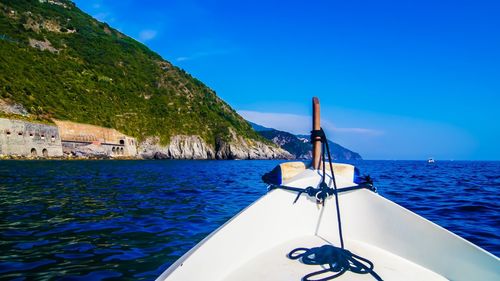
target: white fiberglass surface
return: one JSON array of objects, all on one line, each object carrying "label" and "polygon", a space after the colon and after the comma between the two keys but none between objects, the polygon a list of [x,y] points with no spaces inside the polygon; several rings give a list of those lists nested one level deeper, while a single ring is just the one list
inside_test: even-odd
[{"label": "white fiberglass surface", "polygon": [[[430,274],[433,278],[420,280],[430,280],[439,275],[451,280],[500,280],[500,264],[497,258],[451,233],[368,190],[359,190],[343,193],[339,196],[346,249],[356,249],[361,255],[365,252],[377,268],[385,268],[380,273],[381,277],[388,280],[395,276],[404,276],[408,270],[421,270]],[[331,198],[326,201],[324,207],[303,194],[294,205],[296,193],[277,189],[264,196],[227,223],[189,252],[160,276],[158,280],[244,280],[230,278],[245,275],[254,280],[261,280],[251,276],[260,274],[257,269],[262,261],[281,254],[282,259],[288,252],[288,248],[301,247],[299,241],[317,241],[313,238],[302,239],[305,237],[320,237],[336,246],[340,245],[334,200]],[[286,184],[298,187],[316,186],[321,181],[317,171],[307,170]],[[297,261],[290,262],[286,258],[280,260],[301,274],[304,266]],[[337,182],[339,187],[353,185],[352,181],[338,177]]]},{"label": "white fiberglass surface", "polygon": [[[229,274],[224,280],[229,281],[235,280],[242,281],[249,281],[253,280],[266,281],[280,281],[301,280],[304,275],[324,269],[325,267],[314,265],[307,265],[302,263],[298,260],[289,259],[286,254],[299,245],[306,248],[317,247],[330,243],[326,240],[318,236],[304,236],[283,243],[262,253]],[[382,276],[384,280],[403,280],[407,281],[418,280],[447,280],[447,279],[419,265],[383,250],[370,245],[355,241],[349,241],[351,251],[370,260],[377,261],[374,270],[378,275]],[[349,280],[375,280],[373,276],[369,274],[358,274],[348,271],[334,280]],[[315,279],[324,278],[333,275],[333,272],[329,272],[314,277]]]}]

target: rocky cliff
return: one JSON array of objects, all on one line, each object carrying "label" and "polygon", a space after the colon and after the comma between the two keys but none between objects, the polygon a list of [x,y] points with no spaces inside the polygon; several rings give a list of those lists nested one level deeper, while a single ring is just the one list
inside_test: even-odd
[{"label": "rocky cliff", "polygon": [[[271,141],[291,154],[298,159],[310,160],[312,157],[312,146],[309,139],[310,137],[306,135],[296,135],[286,132],[270,128],[267,128],[257,124],[249,122],[254,129],[265,138]],[[332,155],[335,160],[361,160],[362,158],[359,154],[348,149],[328,139],[330,149],[333,155]]]},{"label": "rocky cliff", "polygon": [[282,148],[270,146],[258,140],[249,140],[237,135],[234,131],[231,131],[231,136],[230,140],[218,139],[216,145],[216,159],[294,159],[294,156]]},{"label": "rocky cliff", "polygon": [[[165,60],[146,46],[104,23],[100,22],[80,10],[73,2],[66,0],[43,1],[35,0],[1,0],[0,8],[0,99],[12,104],[21,104],[27,111],[21,113],[49,120],[63,120],[115,129],[142,142],[147,155],[153,154],[160,158],[221,159],[255,159],[285,157],[287,153],[255,132],[243,118],[211,89],[185,71]],[[9,111],[20,111],[9,106]]]},{"label": "rocky cliff", "polygon": [[145,159],[226,159],[230,160],[235,159],[293,159],[294,157],[288,152],[280,148],[271,146],[259,141],[250,141],[244,138],[235,135],[230,141],[218,140],[214,148],[207,144],[200,136],[194,135],[178,135],[172,137],[168,145],[162,145],[157,137],[149,138],[142,142],[138,149],[139,157]]}]

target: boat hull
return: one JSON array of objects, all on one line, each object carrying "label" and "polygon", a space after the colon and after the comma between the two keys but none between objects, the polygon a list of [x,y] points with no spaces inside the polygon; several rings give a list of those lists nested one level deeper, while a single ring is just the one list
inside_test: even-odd
[{"label": "boat hull", "polygon": [[[303,193],[295,204],[293,204],[297,193],[278,189],[270,192],[245,209],[201,242],[182,257],[161,275],[157,280],[300,280],[305,274],[316,271],[321,267],[302,264],[299,260],[291,260],[285,256],[296,247],[315,247],[327,244],[339,246],[339,240],[336,210],[333,198],[328,198],[323,206]],[[374,271],[385,280],[500,280],[500,262],[498,258],[456,235],[369,190],[362,189],[339,194],[342,223],[345,248],[372,261],[375,266]],[[287,185],[298,187],[316,186],[321,178],[318,171],[307,170],[288,181]],[[336,280],[373,280],[370,274],[362,275],[346,272]],[[347,177],[337,177],[337,183],[340,188],[353,185],[352,179]]]}]

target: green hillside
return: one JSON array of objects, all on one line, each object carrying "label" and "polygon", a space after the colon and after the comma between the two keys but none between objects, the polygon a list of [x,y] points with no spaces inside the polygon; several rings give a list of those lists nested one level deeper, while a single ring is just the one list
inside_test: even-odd
[{"label": "green hillside", "polygon": [[30,113],[46,119],[54,118],[114,128],[143,140],[146,136],[160,136],[163,143],[167,143],[173,134],[199,135],[209,143],[214,145],[216,138],[227,139],[230,135],[229,128],[248,139],[263,140],[230,106],[216,96],[215,92],[181,69],[169,63],[142,44],[84,13],[71,2],[64,0],[0,0],[0,98],[22,104]]}]

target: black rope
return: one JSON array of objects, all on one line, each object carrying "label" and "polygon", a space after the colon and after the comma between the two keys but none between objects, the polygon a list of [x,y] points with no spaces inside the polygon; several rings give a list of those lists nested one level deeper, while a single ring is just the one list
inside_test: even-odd
[{"label": "black rope", "polygon": [[[322,179],[317,189],[311,186],[304,188],[298,188],[286,186],[270,186],[270,189],[278,188],[298,192],[297,196],[294,203],[298,200],[301,194],[305,193],[310,196],[315,198],[324,205],[327,197],[333,195],[335,199],[340,244],[341,248],[330,245],[326,245],[310,249],[306,248],[297,248],[291,251],[287,256],[291,259],[300,259],[304,264],[315,265],[328,265],[328,268],[307,274],[301,279],[304,281],[325,281],[333,279],[349,271],[360,274],[371,274],[376,280],[380,281],[384,280],[379,275],[374,272],[374,266],[372,262],[345,249],[344,245],[338,193],[365,188],[375,191],[371,182],[366,183],[344,188],[337,188],[330,150],[326,136],[323,129],[311,131],[311,142],[322,141],[322,152],[321,156],[322,168]],[[331,188],[326,182],[326,155],[327,153],[333,188]],[[333,275],[317,279],[310,279],[329,272],[333,272]]]},{"label": "black rope", "polygon": [[[374,266],[372,262],[347,250],[329,245],[325,245],[323,246],[309,249],[307,248],[297,248],[291,251],[287,256],[291,259],[300,259],[304,264],[313,265],[323,265],[327,264],[328,268],[307,274],[301,279],[304,281],[324,281],[336,278],[348,271],[359,274],[370,274],[377,280],[383,280],[378,274],[373,271]],[[333,275],[318,279],[311,279],[312,277],[319,276],[329,272],[334,272]]]},{"label": "black rope", "polygon": [[[339,202],[337,188],[334,171],[333,168],[333,163],[332,165],[333,160],[331,156],[329,147],[328,142],[324,133],[323,129],[321,127],[321,131],[324,136],[323,148],[327,147],[326,148],[326,150],[328,154],[328,159],[332,178],[334,187],[334,193],[336,205],[337,214],[337,218],[339,230],[339,236],[342,250],[343,248],[344,250],[344,245],[341,220]],[[323,182],[326,186],[325,179],[325,159],[324,158],[325,153],[324,149],[322,153],[323,155]],[[324,205],[324,200],[323,203]]]}]

